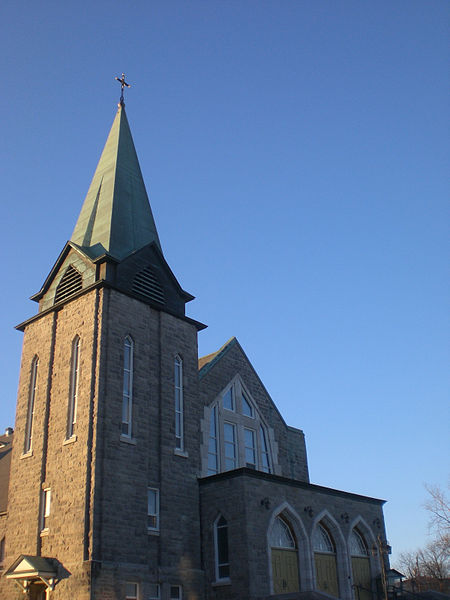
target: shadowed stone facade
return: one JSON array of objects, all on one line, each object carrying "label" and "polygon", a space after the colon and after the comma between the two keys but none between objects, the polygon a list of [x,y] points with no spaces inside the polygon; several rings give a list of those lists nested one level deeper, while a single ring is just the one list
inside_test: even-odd
[{"label": "shadowed stone facade", "polygon": [[[0,525],[1,557],[0,599],[13,600],[26,596],[34,600],[182,600],[263,600],[281,593],[314,592],[314,597],[354,599],[358,584],[360,600],[376,598],[385,538],[382,501],[310,484],[304,433],[287,425],[235,337],[218,351],[198,360],[197,334],[205,326],[185,316],[185,303],[194,298],[181,287],[164,259],[146,195],[123,103],[121,103],[72,239],[67,243],[40,291],[32,298],[40,303],[38,314],[18,326],[24,334],[13,449],[11,435],[0,436]],[[139,197],[130,213],[129,197],[135,188]]]}]

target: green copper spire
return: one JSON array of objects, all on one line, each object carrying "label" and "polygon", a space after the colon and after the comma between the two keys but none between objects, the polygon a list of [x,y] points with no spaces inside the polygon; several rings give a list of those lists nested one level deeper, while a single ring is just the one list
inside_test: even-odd
[{"label": "green copper spire", "polygon": [[100,256],[106,252],[120,261],[135,251],[154,241],[161,251],[159,240],[128,122],[123,101],[121,101],[100,159],[71,238],[73,242],[82,248],[84,252],[93,258]]}]

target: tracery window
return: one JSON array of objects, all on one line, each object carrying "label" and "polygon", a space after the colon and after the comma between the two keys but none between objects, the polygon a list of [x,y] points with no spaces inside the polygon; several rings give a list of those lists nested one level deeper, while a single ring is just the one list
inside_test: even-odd
[{"label": "tracery window", "polygon": [[122,407],[122,426],[121,431],[124,436],[131,437],[132,431],[132,397],[133,375],[133,361],[134,345],[131,337],[127,336],[124,342],[123,382]]},{"label": "tracery window", "polygon": [[31,452],[32,446],[33,420],[34,414],[34,410],[37,388],[38,365],[39,361],[37,356],[35,356],[32,361],[31,366],[31,373],[29,391],[25,434],[24,447],[24,454]]},{"label": "tracery window", "polygon": [[268,473],[272,472],[273,462],[267,426],[250,395],[245,389],[240,377],[236,377],[231,384],[227,386],[214,402],[206,414],[209,419],[209,423],[204,435],[204,454],[204,473],[209,475],[246,466],[246,467],[263,471]]},{"label": "tracery window", "polygon": [[350,538],[350,554],[353,556],[369,556],[369,552],[365,541],[361,534],[355,529],[353,529]]},{"label": "tracery window", "polygon": [[320,524],[318,524],[314,532],[313,537],[313,547],[315,552],[326,553],[335,553],[335,549],[334,544],[327,530]]},{"label": "tracery window", "polygon": [[269,535],[269,543],[271,547],[292,549],[296,548],[295,540],[291,531],[288,525],[282,518],[278,516],[275,520],[271,528]]}]

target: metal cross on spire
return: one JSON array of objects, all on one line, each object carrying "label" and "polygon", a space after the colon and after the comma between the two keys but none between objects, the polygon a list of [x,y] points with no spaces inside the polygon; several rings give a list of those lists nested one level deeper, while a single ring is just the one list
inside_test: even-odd
[{"label": "metal cross on spire", "polygon": [[115,77],[116,80],[120,83],[121,83],[121,91],[120,102],[119,104],[123,106],[125,105],[124,100],[124,95],[123,95],[125,86],[126,87],[128,88],[132,86],[126,82],[125,79],[125,75],[123,72],[121,78]]}]

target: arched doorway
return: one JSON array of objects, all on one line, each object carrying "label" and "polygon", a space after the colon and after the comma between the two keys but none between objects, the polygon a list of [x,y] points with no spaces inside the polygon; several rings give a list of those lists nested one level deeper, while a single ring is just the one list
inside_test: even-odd
[{"label": "arched doorway", "polygon": [[352,530],[349,543],[350,549],[353,582],[356,600],[372,600],[370,563],[368,547],[365,540],[356,528]]},{"label": "arched doorway", "polygon": [[325,527],[320,522],[314,530],[313,539],[314,559],[316,575],[316,585],[317,589],[333,596],[339,597],[339,590],[336,557],[336,550],[334,542],[331,536]]},{"label": "arched doorway", "polygon": [[286,593],[299,591],[298,551],[295,537],[289,526],[284,519],[279,516],[275,519],[269,534],[269,542],[271,549],[271,556],[273,587],[273,593]]}]

